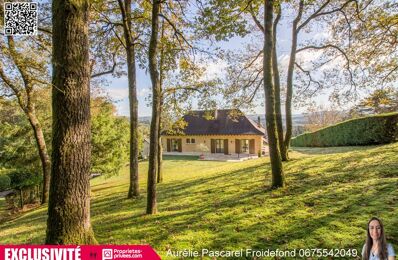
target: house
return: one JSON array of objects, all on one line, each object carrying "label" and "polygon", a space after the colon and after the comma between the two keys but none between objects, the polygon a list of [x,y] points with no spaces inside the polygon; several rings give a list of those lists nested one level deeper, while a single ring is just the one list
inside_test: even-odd
[{"label": "house", "polygon": [[200,111],[192,111],[182,118],[186,123],[185,128],[166,132],[162,134],[162,145],[164,150],[164,154],[180,154],[192,155],[209,154],[240,155],[253,155],[257,156],[259,153],[263,153],[263,148],[265,129],[261,126],[260,122],[255,122],[244,115],[240,110],[225,109],[224,110]]},{"label": "house", "polygon": [[146,138],[144,138],[143,142],[143,146],[141,154],[143,159],[147,159],[149,155],[149,151],[150,141]]}]

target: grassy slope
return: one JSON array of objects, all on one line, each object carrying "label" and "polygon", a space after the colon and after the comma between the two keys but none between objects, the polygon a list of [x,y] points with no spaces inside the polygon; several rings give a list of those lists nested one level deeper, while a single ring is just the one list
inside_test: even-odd
[{"label": "grassy slope", "polygon": [[[126,200],[128,178],[127,169],[121,174],[105,180],[101,177],[92,181],[92,222],[98,241],[102,244],[130,244],[149,243],[160,253],[164,255],[167,249],[229,249],[252,248],[256,249],[277,248],[281,249],[306,248],[361,248],[365,237],[365,228],[367,220],[374,215],[381,217],[384,221],[388,239],[398,250],[398,143],[390,145],[354,148],[323,148],[301,149],[294,153],[293,161],[285,164],[288,188],[272,191],[268,189],[270,182],[270,172],[267,158],[237,163],[215,162],[205,162],[184,158],[178,161],[174,156],[165,161],[165,182],[158,187],[159,214],[152,216],[144,215],[146,200],[144,196],[135,200]],[[11,243],[42,243],[45,235],[46,207],[41,207],[0,225],[0,240],[2,244]],[[145,195],[147,163],[140,164],[141,190]]]}]

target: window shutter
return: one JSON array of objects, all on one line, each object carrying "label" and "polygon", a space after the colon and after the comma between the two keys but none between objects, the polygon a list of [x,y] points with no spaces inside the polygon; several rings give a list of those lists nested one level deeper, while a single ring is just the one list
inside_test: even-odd
[{"label": "window shutter", "polygon": [[167,141],[167,152],[171,152],[171,139],[168,138]]},{"label": "window shutter", "polygon": [[240,149],[240,140],[239,139],[235,139],[235,151],[236,153],[240,153],[241,152]]},{"label": "window shutter", "polygon": [[178,151],[181,152],[182,152],[182,139],[178,139]]},{"label": "window shutter", "polygon": [[216,139],[211,139],[211,153],[215,153],[216,148],[215,145],[216,147],[215,140]]},{"label": "window shutter", "polygon": [[251,154],[255,154],[255,141],[256,140],[252,139],[249,141],[249,153]]},{"label": "window shutter", "polygon": [[228,147],[228,139],[224,139],[224,154],[228,155],[229,154]]}]

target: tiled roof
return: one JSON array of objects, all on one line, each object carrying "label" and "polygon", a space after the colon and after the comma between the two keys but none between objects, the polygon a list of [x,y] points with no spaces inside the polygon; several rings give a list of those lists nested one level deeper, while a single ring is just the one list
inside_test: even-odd
[{"label": "tiled roof", "polygon": [[183,118],[187,125],[184,129],[180,129],[178,132],[188,135],[265,135],[265,129],[245,116],[240,110],[224,109],[222,110],[192,111],[183,117]]}]

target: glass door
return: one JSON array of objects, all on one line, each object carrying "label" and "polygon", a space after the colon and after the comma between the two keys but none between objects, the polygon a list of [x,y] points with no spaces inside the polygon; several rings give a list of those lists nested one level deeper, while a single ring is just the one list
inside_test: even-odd
[{"label": "glass door", "polygon": [[215,152],[218,153],[224,153],[224,140],[222,139],[216,139],[216,143],[215,141],[216,147]]},{"label": "glass door", "polygon": [[241,140],[240,141],[240,149],[241,153],[249,154],[249,140],[247,139],[243,139]]}]

